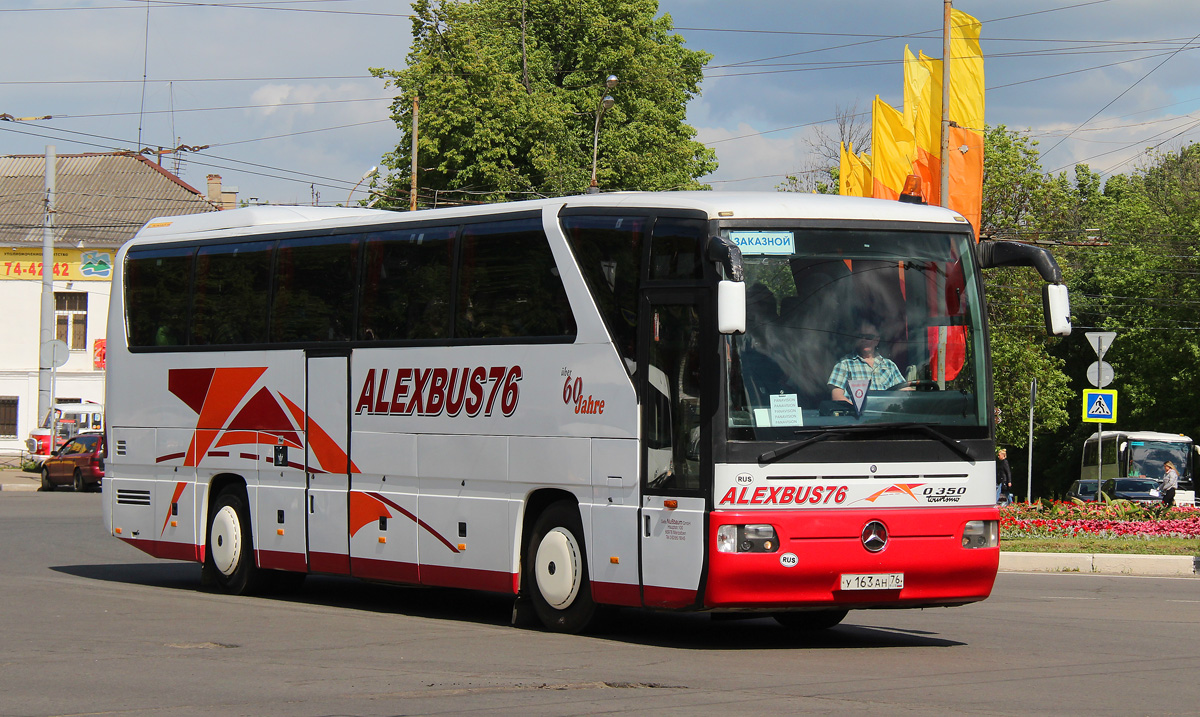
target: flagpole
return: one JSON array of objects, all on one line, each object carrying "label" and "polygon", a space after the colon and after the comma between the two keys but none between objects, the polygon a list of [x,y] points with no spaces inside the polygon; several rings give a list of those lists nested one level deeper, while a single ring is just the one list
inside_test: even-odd
[{"label": "flagpole", "polygon": [[942,57],[942,93],[940,147],[940,206],[949,208],[949,131],[950,127],[949,112],[950,85],[951,77],[950,66],[951,40],[950,36],[952,0],[944,0],[943,50]]}]

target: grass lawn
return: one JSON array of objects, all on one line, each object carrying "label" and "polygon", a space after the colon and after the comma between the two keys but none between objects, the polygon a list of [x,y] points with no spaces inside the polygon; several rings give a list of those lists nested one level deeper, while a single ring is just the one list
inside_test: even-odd
[{"label": "grass lawn", "polygon": [[1072,538],[1017,538],[1009,539],[1002,536],[1000,547],[1003,552],[1045,552],[1058,553],[1186,555],[1196,556],[1200,554],[1200,539],[1188,538],[1127,537],[1111,538],[1081,536]]}]

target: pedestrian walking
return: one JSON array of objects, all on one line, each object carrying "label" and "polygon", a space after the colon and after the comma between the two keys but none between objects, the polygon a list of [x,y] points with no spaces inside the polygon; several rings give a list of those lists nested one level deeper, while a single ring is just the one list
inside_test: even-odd
[{"label": "pedestrian walking", "polygon": [[1179,475],[1175,466],[1172,461],[1169,460],[1164,462],[1164,477],[1162,485],[1162,501],[1167,508],[1173,507],[1175,494],[1178,486]]},{"label": "pedestrian walking", "polygon": [[1002,448],[997,452],[996,471],[996,479],[997,487],[996,502],[1000,503],[1002,495],[1006,500],[1006,502],[1011,502],[1011,469],[1007,460],[1007,453],[1006,449]]}]

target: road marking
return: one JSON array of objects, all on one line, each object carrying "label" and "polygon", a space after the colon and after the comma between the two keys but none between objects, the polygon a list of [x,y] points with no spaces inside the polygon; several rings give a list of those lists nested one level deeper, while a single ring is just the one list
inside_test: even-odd
[{"label": "road marking", "polygon": [[1092,597],[1084,597],[1062,596],[1045,596],[1044,595],[1045,599],[1060,600],[1094,600],[1098,598]]}]

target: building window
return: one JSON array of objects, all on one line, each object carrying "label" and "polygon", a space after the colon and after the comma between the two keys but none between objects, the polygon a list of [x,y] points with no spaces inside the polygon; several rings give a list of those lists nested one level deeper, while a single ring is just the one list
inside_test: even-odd
[{"label": "building window", "polygon": [[55,292],[56,330],[57,339],[66,342],[71,350],[87,350],[87,300],[88,296],[86,292]]},{"label": "building window", "polygon": [[18,397],[8,396],[0,396],[0,438],[17,438]]}]

